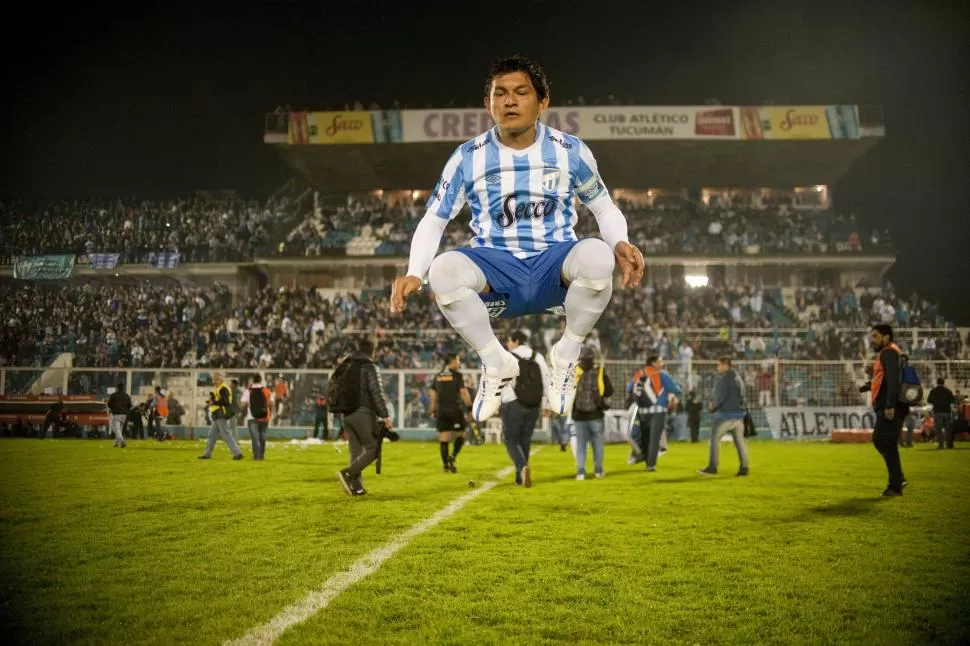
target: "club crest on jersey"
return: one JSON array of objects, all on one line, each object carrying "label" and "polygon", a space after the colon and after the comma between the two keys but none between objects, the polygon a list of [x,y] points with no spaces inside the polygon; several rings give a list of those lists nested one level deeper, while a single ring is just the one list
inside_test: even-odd
[{"label": "club crest on jersey", "polygon": [[558,189],[561,172],[559,169],[552,168],[548,168],[544,170],[542,178],[542,186],[545,192],[549,193],[556,192]]}]

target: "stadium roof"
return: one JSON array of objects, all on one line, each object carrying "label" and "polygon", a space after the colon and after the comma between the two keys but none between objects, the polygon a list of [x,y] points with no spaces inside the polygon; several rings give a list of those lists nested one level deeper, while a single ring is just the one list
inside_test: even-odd
[{"label": "stadium roof", "polygon": [[[547,111],[544,120],[585,140],[596,156],[604,180],[612,188],[786,188],[831,184],[884,136],[882,109],[877,106],[763,106],[625,107],[605,106],[594,108],[565,108]],[[284,160],[313,186],[332,192],[358,192],[374,190],[430,190],[455,146],[488,128],[491,123],[484,110],[414,110],[330,113],[274,113],[268,116],[263,140],[277,147]]]}]

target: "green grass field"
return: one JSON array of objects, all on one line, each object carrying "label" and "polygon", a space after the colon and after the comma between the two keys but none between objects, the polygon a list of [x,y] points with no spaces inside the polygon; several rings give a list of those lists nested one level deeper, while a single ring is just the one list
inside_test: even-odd
[{"label": "green grass field", "polygon": [[[527,491],[505,479],[405,546],[372,574],[349,587],[326,608],[282,634],[278,644],[846,644],[968,643],[970,634],[970,449],[936,452],[928,444],[902,453],[909,486],[903,499],[879,499],[886,477],[880,458],[870,445],[752,443],[752,476],[702,479],[693,470],[705,464],[705,445],[673,444],[653,475],[625,464],[626,446],[608,446],[606,479],[574,482],[571,456],[546,445],[533,459],[535,486]],[[465,447],[457,475],[441,474],[436,444],[387,444],[383,476],[365,475],[370,496],[351,500],[339,488],[333,474],[347,459],[329,446],[270,445],[266,462],[232,462],[223,446],[212,461],[199,461],[200,442],[132,442],[121,451],[106,441],[0,441],[0,538],[2,545],[0,612],[6,643],[56,644],[221,644],[264,624],[366,554],[470,492],[469,479],[484,485],[508,462],[499,446]],[[732,446],[724,445],[722,472],[733,475],[736,465]]]}]

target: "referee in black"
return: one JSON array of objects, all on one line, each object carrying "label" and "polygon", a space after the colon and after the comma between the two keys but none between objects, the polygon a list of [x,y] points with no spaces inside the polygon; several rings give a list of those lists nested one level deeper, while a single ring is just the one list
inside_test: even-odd
[{"label": "referee in black", "polygon": [[[460,365],[457,353],[448,353],[445,357],[445,364],[442,370],[435,376],[434,387],[431,392],[431,415],[436,419],[436,428],[439,434],[439,444],[444,473],[457,473],[455,461],[464,443],[464,434],[466,427],[464,411],[471,406],[471,399],[459,369]],[[449,457],[449,444],[454,433],[454,445],[453,452]]]}]

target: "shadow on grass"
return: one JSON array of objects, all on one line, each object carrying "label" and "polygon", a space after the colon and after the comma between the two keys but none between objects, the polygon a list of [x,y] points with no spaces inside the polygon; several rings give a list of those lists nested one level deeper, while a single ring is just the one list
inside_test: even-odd
[{"label": "shadow on grass", "polygon": [[876,505],[889,499],[875,495],[865,497],[852,498],[825,505],[821,505],[809,508],[798,516],[802,519],[806,519],[822,517],[852,517],[861,516],[870,513]]}]

